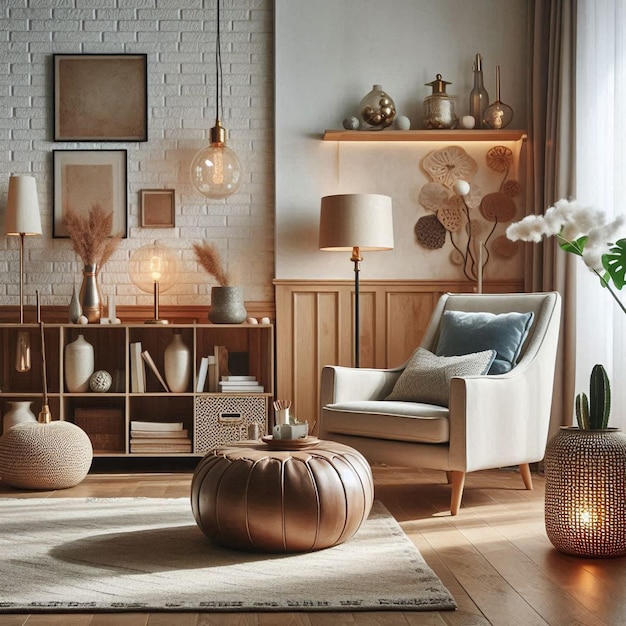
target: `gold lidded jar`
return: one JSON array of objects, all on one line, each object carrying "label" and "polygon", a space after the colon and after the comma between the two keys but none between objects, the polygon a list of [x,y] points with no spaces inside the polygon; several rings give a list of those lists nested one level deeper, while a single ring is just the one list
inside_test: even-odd
[{"label": "gold lidded jar", "polygon": [[455,100],[446,93],[446,86],[452,83],[443,80],[441,74],[437,74],[435,80],[424,85],[432,87],[432,94],[426,97],[423,104],[424,112],[424,125],[426,129],[455,129],[458,123],[458,118],[455,109]]}]

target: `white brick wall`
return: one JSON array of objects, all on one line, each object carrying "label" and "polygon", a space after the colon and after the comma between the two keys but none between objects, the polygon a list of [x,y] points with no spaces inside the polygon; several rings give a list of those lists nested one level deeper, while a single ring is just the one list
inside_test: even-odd
[{"label": "white brick wall", "polygon": [[[25,272],[26,304],[33,305],[37,289],[44,305],[68,305],[73,283],[80,284],[82,265],[66,239],[52,239],[52,149],[128,149],[128,236],[100,275],[103,296],[114,293],[119,304],[149,304],[152,297],[137,290],[127,275],[127,264],[132,250],[158,239],[175,249],[182,265],[178,283],[161,297],[162,304],[209,304],[210,287],[216,283],[196,265],[190,242],[206,239],[217,244],[229,269],[238,268],[246,300],[272,301],[274,211],[273,96],[273,0],[223,0],[221,22],[224,85],[222,122],[229,132],[229,145],[237,151],[245,171],[238,193],[225,200],[207,200],[195,192],[189,180],[189,165],[196,152],[207,144],[209,130],[215,119],[214,53],[216,24],[215,0],[0,0],[0,305],[17,305],[19,289],[19,238],[2,236],[9,174],[30,174],[36,176],[44,235],[26,239]],[[149,138],[148,142],[93,143],[53,142],[52,59],[53,53],[148,53],[148,110]],[[174,188],[176,192],[176,227],[171,229],[141,229],[138,191],[147,188]]]}]

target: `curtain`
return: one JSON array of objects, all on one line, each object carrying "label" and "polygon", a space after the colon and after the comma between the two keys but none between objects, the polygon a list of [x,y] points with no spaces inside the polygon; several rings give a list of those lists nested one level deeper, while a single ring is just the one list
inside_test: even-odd
[{"label": "curtain", "polygon": [[[575,54],[576,50],[576,0],[535,0],[529,3],[529,53],[530,66],[528,91],[529,97],[528,109],[529,113],[527,163],[530,213],[541,214],[559,198],[573,198],[575,189],[575,102],[574,93],[576,82]],[[571,423],[575,388],[576,286],[575,282],[576,272],[575,259],[558,248],[553,237],[540,244],[526,244],[525,279],[526,289],[532,291],[556,290],[561,294],[563,308],[554,389],[550,434],[556,433],[561,425]]]},{"label": "curtain", "polygon": [[[576,94],[577,108],[576,197],[580,202],[596,206],[610,216],[626,212],[624,191],[621,185],[626,181],[626,159],[624,141],[626,122],[623,106],[626,102],[626,0],[579,0],[577,11],[577,81]],[[576,390],[584,391],[588,390],[591,367],[597,362],[604,365],[612,381],[613,405],[609,424],[626,430],[626,386],[620,383],[626,373],[625,343],[626,333],[626,317],[595,277],[580,263],[576,269],[576,283],[578,296],[576,304],[577,347],[576,370]]]}]

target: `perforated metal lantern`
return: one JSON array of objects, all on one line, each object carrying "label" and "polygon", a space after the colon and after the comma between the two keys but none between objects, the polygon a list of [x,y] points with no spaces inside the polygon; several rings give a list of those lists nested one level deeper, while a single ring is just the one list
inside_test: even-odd
[{"label": "perforated metal lantern", "polygon": [[573,427],[563,427],[549,443],[546,450],[545,461],[546,490],[545,497],[545,525],[548,538],[557,549],[568,554],[591,557],[614,557],[626,554],[626,435],[617,429],[583,430]]}]

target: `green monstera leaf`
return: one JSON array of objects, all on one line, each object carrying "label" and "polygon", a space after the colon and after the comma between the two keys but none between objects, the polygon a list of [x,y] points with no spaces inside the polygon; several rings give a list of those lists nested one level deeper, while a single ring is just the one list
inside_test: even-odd
[{"label": "green monstera leaf", "polygon": [[603,265],[607,273],[612,280],[616,288],[620,291],[626,284],[626,239],[619,239],[611,249],[609,253],[604,255],[603,260]]}]

